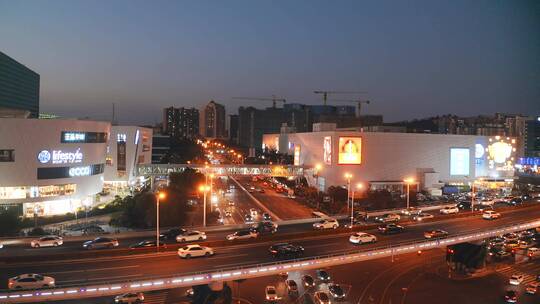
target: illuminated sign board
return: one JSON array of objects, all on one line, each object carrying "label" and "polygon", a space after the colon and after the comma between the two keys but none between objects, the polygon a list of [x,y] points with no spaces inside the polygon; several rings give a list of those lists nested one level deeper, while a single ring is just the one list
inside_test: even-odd
[{"label": "illuminated sign board", "polygon": [[64,132],[62,133],[63,137],[63,142],[85,142],[86,140],[86,134],[83,132]]},{"label": "illuminated sign board", "polygon": [[78,148],[73,152],[65,152],[61,150],[53,150],[50,152],[47,150],[43,150],[39,152],[37,157],[39,162],[44,164],[50,162],[50,160],[52,164],[66,164],[81,163],[83,158],[82,152],[80,152],[80,148]]},{"label": "illuminated sign board", "polygon": [[136,132],[135,137],[134,144],[137,145],[139,141],[140,133],[139,129],[137,129]]},{"label": "illuminated sign board", "polygon": [[483,158],[483,157],[485,153],[485,149],[483,145],[478,143],[475,146],[475,158],[478,159]]},{"label": "illuminated sign board", "polygon": [[323,146],[323,159],[325,164],[330,165],[332,164],[332,140],[331,136],[326,136],[324,137]]},{"label": "illuminated sign board", "polygon": [[458,175],[465,176],[469,175],[470,163],[470,152],[468,148],[450,148],[450,175]]},{"label": "illuminated sign board", "polygon": [[301,153],[300,145],[295,145],[294,150],[294,164],[295,166],[299,166],[300,164],[300,151]]},{"label": "illuminated sign board", "polygon": [[117,142],[126,142],[127,140],[127,135],[125,134],[117,134]]},{"label": "illuminated sign board", "polygon": [[338,145],[339,149],[338,156],[338,164],[361,164],[361,157],[362,137],[340,137]]},{"label": "illuminated sign board", "polygon": [[540,157],[523,157],[525,158],[520,158],[518,159],[518,163],[519,165],[532,166],[540,166]]},{"label": "illuminated sign board", "polygon": [[69,169],[69,176],[71,177],[86,176],[90,176],[92,172],[92,167],[90,166],[85,166],[81,167],[73,167]]}]

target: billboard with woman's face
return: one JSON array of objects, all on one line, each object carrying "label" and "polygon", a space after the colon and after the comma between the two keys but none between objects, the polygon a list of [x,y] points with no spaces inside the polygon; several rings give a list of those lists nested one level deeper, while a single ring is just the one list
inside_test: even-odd
[{"label": "billboard with woman's face", "polygon": [[349,165],[361,164],[361,155],[362,137],[340,137],[338,144],[339,149],[338,156],[338,164],[345,164]]}]

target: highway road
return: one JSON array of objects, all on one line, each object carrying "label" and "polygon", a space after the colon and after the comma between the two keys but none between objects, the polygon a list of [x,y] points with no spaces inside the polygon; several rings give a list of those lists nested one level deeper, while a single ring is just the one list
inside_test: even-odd
[{"label": "highway road", "polygon": [[253,182],[247,177],[240,177],[236,179],[245,187],[249,189],[248,184],[253,185],[257,188],[264,189],[265,193],[261,193],[255,190],[252,194],[256,198],[269,209],[282,219],[285,220],[311,217],[313,210],[301,204],[295,200],[287,197],[286,193],[277,193],[275,190],[268,186],[264,186],[261,181]]},{"label": "highway road", "polygon": [[[268,253],[268,247],[273,243],[262,237],[255,241],[250,241],[241,243],[231,242],[215,248],[216,256],[186,260],[179,259],[175,252],[170,252],[120,256],[115,257],[109,256],[87,259],[78,259],[76,251],[72,252],[66,252],[63,260],[56,261],[48,260],[44,256],[43,260],[33,262],[0,264],[0,277],[1,287],[5,288],[7,278],[23,273],[41,273],[55,277],[59,286],[86,283],[90,282],[95,283],[118,280],[125,281],[157,276],[164,276],[216,270],[224,268],[229,268],[275,261]],[[405,232],[391,236],[383,236],[374,231],[367,231],[376,234],[380,240],[375,244],[359,246],[366,248],[419,239],[423,239],[423,232],[430,229],[441,228],[451,233],[461,233],[489,227],[495,225],[503,225],[536,218],[540,218],[540,205],[526,208],[513,209],[503,212],[503,217],[495,221],[482,220],[479,215],[474,217],[456,218],[449,217],[438,222],[427,222],[407,226]],[[323,234],[315,233],[311,236],[297,238],[290,236],[289,241],[297,243],[305,247],[306,251],[305,257],[348,251],[358,248],[348,242],[349,231],[342,229],[330,234]],[[63,250],[67,248],[52,248],[51,251],[58,250]]]}]

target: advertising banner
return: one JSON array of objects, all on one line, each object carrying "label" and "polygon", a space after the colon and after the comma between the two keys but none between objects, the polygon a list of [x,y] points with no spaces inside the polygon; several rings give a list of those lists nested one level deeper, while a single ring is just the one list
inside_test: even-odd
[{"label": "advertising banner", "polygon": [[361,164],[361,157],[362,137],[339,137],[339,143],[338,164]]},{"label": "advertising banner", "polygon": [[331,165],[332,163],[332,140],[331,136],[326,136],[324,137],[323,148],[323,155],[324,163],[328,165]]},{"label": "advertising banner", "polygon": [[299,166],[300,164],[300,145],[296,145],[294,148],[294,164],[295,166]]}]

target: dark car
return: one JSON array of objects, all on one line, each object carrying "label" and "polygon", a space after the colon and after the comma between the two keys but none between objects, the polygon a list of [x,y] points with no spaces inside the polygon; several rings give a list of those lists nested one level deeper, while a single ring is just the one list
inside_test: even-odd
[{"label": "dark car", "polygon": [[187,232],[187,230],[182,228],[172,228],[160,234],[160,239],[175,240],[178,235],[183,234]]},{"label": "dark car", "polygon": [[329,292],[332,297],[336,299],[341,300],[345,298],[346,297],[345,292],[344,292],[342,287],[338,284],[329,284],[328,287]]},{"label": "dark car", "polygon": [[318,279],[324,282],[328,282],[332,279],[331,278],[328,272],[324,270],[317,270],[316,272]]},{"label": "dark car", "polygon": [[497,246],[504,245],[505,239],[500,237],[496,237],[489,240],[488,241],[488,246],[492,247]]},{"label": "dark car", "polygon": [[87,249],[91,249],[110,248],[117,247],[119,244],[117,240],[116,239],[101,237],[99,237],[93,240],[84,242],[83,244],[83,248]]},{"label": "dark car", "polygon": [[388,225],[383,225],[378,227],[378,229],[381,233],[386,234],[394,234],[402,232],[404,229],[404,227],[396,224],[386,224]]},{"label": "dark car", "polygon": [[[142,241],[136,244],[131,245],[130,248],[130,249],[143,248],[147,248],[156,247],[156,241],[154,240],[144,240],[146,241]],[[166,244],[160,241],[159,244],[160,247],[166,247]]]},{"label": "dark car", "polygon": [[517,301],[517,296],[516,292],[512,290],[508,290],[506,293],[504,298],[507,303],[516,303]]},{"label": "dark car", "polygon": [[309,275],[304,275],[303,277],[302,275],[302,280],[303,284],[306,288],[310,288],[315,286],[315,282],[313,278]]},{"label": "dark car", "polygon": [[530,198],[532,197],[528,194],[523,194],[521,197],[522,200],[525,201],[532,199]]},{"label": "dark car", "polygon": [[508,204],[513,206],[520,205],[524,202],[523,201],[522,199],[518,197],[515,197],[509,201],[508,200]]},{"label": "dark car", "polygon": [[271,221],[271,217],[270,214],[266,213],[263,213],[262,216],[263,220],[266,221]]},{"label": "dark car", "polygon": [[304,249],[302,246],[290,244],[287,244],[287,245],[274,248],[271,247],[270,251],[274,258],[297,258],[303,255],[304,253]]},{"label": "dark car", "polygon": [[266,222],[260,222],[256,224],[253,225],[251,229],[255,231],[260,234],[268,234],[268,233],[272,234],[276,232],[277,230],[277,225],[272,222],[268,221],[264,221]]},{"label": "dark car", "polygon": [[491,253],[493,252],[488,253],[491,255],[496,259],[499,260],[503,260],[511,257],[511,254],[508,252],[504,250],[498,250],[498,251]]}]

